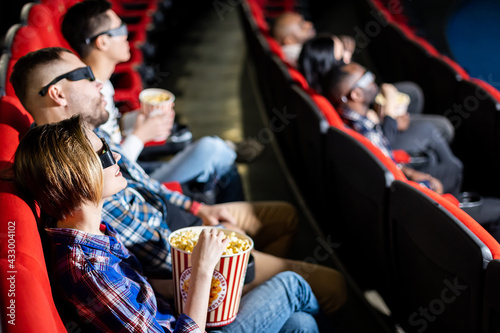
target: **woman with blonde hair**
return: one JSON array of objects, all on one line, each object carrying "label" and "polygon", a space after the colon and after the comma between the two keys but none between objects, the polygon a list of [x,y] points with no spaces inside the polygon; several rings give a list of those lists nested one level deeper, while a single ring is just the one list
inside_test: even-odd
[{"label": "woman with blonde hair", "polygon": [[[26,134],[16,152],[14,164],[15,184],[26,196],[35,200],[46,215],[45,229],[51,244],[51,278],[58,294],[70,308],[76,312],[80,321],[88,323],[92,330],[107,332],[129,331],[142,332],[198,332],[205,329],[211,279],[213,270],[228,242],[223,233],[214,228],[202,231],[199,241],[192,254],[192,269],[191,283],[183,314],[175,319],[170,308],[160,295],[156,295],[151,285],[143,275],[140,263],[123,245],[113,228],[101,220],[103,199],[124,189],[127,185],[116,162],[120,159],[120,155],[111,151],[105,140],[99,138],[83,124],[80,117],[74,117],[60,122],[35,127]],[[289,331],[316,332],[318,328],[312,315],[318,312],[318,304],[307,282],[294,273],[286,272],[277,275],[243,297],[237,319],[227,326],[214,330],[218,332],[285,332]]]}]

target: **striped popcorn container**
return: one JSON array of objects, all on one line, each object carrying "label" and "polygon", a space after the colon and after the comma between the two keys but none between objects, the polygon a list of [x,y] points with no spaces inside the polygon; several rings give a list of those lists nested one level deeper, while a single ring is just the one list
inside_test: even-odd
[{"label": "striped popcorn container", "polygon": [[[211,287],[209,300],[206,327],[218,327],[227,325],[234,321],[237,315],[251,249],[253,248],[253,242],[251,238],[245,235],[234,232],[237,238],[244,240],[248,240],[250,245],[245,251],[230,255],[223,255],[214,270]],[[177,230],[169,236],[169,243],[171,244],[172,265],[175,301],[175,306],[178,314],[182,313],[187,297],[191,273],[191,253],[172,245],[176,244],[174,240],[187,231],[191,231],[197,235],[204,229],[208,229],[213,227],[190,227]],[[233,231],[225,229],[217,228],[224,232],[229,237]]]}]

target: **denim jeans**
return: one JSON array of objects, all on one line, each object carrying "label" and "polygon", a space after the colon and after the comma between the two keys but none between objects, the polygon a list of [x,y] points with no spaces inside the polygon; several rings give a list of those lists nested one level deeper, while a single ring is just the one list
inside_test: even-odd
[{"label": "denim jeans", "polygon": [[313,315],[317,314],[319,310],[319,305],[311,289],[305,280],[297,274],[292,272],[282,272],[251,291],[242,298],[238,314],[234,322],[226,326],[220,328],[208,329],[207,331],[213,333],[220,333],[231,332],[238,333],[249,332],[253,333],[258,332],[264,332],[268,333],[277,332],[318,332],[319,330]]},{"label": "denim jeans", "polygon": [[163,162],[160,166],[150,173],[150,177],[161,182],[167,182],[176,181],[182,183],[195,179],[201,183],[207,182],[211,174],[224,175],[229,171],[233,164],[236,158],[236,153],[221,139],[217,137],[203,137],[203,138],[191,144],[175,155],[172,159],[167,162]]}]

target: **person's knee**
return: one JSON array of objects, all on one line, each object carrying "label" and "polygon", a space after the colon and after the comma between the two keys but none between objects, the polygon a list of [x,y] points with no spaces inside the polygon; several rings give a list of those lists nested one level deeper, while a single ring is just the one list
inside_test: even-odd
[{"label": "person's knee", "polygon": [[289,222],[289,227],[295,229],[298,225],[298,214],[296,209],[292,204],[285,202],[281,202],[280,204],[285,212],[286,216],[288,216]]},{"label": "person's knee", "polygon": [[323,266],[314,263],[301,261],[291,261],[293,262],[291,266],[292,270],[302,276],[307,281],[317,298],[320,305],[326,313],[332,313],[344,305],[347,299],[347,291],[345,279],[343,275],[339,271]]},{"label": "person's knee", "polygon": [[287,290],[302,289],[308,290],[310,288],[306,280],[301,276],[297,273],[292,271],[285,271],[279,273],[275,275],[275,279],[279,280],[285,287]]},{"label": "person's knee", "polygon": [[347,290],[345,278],[341,273],[333,269],[330,273],[330,279],[329,283],[325,284],[324,288],[324,292],[331,295],[332,305],[329,311],[335,311],[340,308],[344,305],[347,299]]},{"label": "person's knee", "polygon": [[207,136],[198,140],[196,144],[196,149],[200,149],[204,151],[209,151],[215,154],[223,153],[227,154],[231,154],[232,156],[236,157],[236,153],[221,139],[215,136]]},{"label": "person's knee", "polygon": [[308,333],[319,332],[319,329],[315,319],[312,315],[304,312],[294,312],[290,317],[285,323],[283,327],[281,328],[280,333]]}]

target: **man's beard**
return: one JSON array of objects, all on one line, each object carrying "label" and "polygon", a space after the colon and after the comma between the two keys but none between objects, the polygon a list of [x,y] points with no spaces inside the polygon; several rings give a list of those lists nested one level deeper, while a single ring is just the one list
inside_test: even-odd
[{"label": "man's beard", "polygon": [[94,112],[88,112],[88,109],[86,113],[80,113],[83,114],[83,120],[90,125],[95,128],[96,128],[106,123],[109,118],[109,114],[102,105],[101,100],[99,99],[97,104],[93,106],[93,108]]}]

